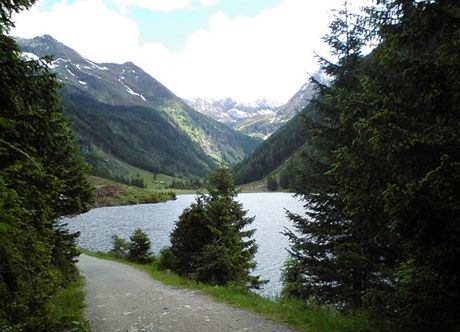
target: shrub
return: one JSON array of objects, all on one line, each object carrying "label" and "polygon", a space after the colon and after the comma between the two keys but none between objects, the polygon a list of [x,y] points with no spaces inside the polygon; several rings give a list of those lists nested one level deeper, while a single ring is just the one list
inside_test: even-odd
[{"label": "shrub", "polygon": [[171,248],[169,247],[168,247],[161,249],[158,261],[158,266],[160,270],[166,270],[170,269],[171,270],[175,270],[177,262],[174,254]]},{"label": "shrub", "polygon": [[122,238],[116,235],[112,235],[112,248],[109,253],[115,257],[118,258],[126,258],[128,255],[129,245],[130,247],[129,243]]}]

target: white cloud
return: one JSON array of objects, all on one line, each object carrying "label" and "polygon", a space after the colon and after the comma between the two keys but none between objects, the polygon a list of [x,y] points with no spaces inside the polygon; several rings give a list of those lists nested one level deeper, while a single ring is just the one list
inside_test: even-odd
[{"label": "white cloud", "polygon": [[119,6],[124,9],[130,6],[133,6],[150,10],[154,11],[165,12],[188,8],[191,4],[191,0],[115,0],[114,2]]},{"label": "white cloud", "polygon": [[200,7],[206,7],[211,6],[216,4],[221,0],[194,0],[198,3],[196,3],[192,0],[113,0],[114,3],[120,8],[122,12],[126,12],[127,8],[132,7],[136,7],[145,9],[150,10],[156,12],[166,12],[186,9],[196,5]]},{"label": "white cloud", "polygon": [[[241,17],[232,20],[223,13],[217,13],[212,16],[209,29],[196,31],[190,35],[186,48],[179,52],[173,53],[157,45],[145,45],[142,52],[139,52],[136,62],[156,75],[158,79],[170,87],[181,96],[189,98],[195,96],[223,97],[228,96],[247,101],[264,97],[284,102],[293,95],[316,69],[315,51],[322,53],[324,49],[320,37],[326,32],[328,9],[326,5],[317,6],[312,9],[308,2],[303,0],[287,0],[279,7],[265,11],[253,18]],[[159,62],[152,61],[149,56],[154,48]]]},{"label": "white cloud", "polygon": [[[191,32],[185,48],[174,53],[161,44],[155,43],[139,44],[139,32],[136,23],[122,14],[108,8],[104,0],[77,0],[72,3],[63,2],[54,6],[51,11],[44,11],[35,6],[30,12],[19,15],[17,19],[17,28],[11,33],[28,38],[47,33],[94,61],[101,62],[118,62],[133,61],[181,97],[189,98],[198,96],[219,97],[231,97],[244,101],[248,101],[263,97],[284,102],[293,95],[316,69],[316,62],[313,52],[327,53],[320,37],[326,33],[330,16],[329,9],[341,0],[316,1],[294,0],[285,0],[280,6],[265,11],[254,17],[238,17],[232,20],[224,13],[216,13],[211,17],[209,29]],[[189,1],[173,0],[158,1],[146,0],[116,0],[126,4],[167,3],[178,6]],[[212,0],[200,0],[202,5],[210,5]]]},{"label": "white cloud", "polygon": [[199,0],[199,4],[204,7],[206,7],[211,6],[216,4],[221,0]]},{"label": "white cloud", "polygon": [[48,34],[90,59],[99,62],[105,61],[122,62],[131,60],[137,50],[139,33],[136,23],[112,10],[109,10],[102,0],[79,0],[72,3],[62,2],[54,5],[50,11],[40,11],[40,6],[34,7],[29,11],[21,14],[16,18],[16,27],[10,32],[14,35],[30,38],[40,35]]}]

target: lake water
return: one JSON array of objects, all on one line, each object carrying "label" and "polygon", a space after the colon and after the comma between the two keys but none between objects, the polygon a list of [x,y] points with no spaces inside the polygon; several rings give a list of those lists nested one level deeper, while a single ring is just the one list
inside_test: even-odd
[{"label": "lake water", "polygon": [[[71,231],[80,231],[81,233],[78,243],[81,247],[97,251],[107,251],[111,249],[111,238],[114,233],[127,240],[136,228],[140,228],[148,234],[151,240],[153,252],[157,253],[164,247],[170,245],[169,236],[174,227],[176,221],[183,210],[195,200],[195,195],[179,195],[176,200],[162,203],[98,208],[65,221]],[[287,193],[251,193],[238,195],[237,200],[243,204],[244,209],[249,211],[247,215],[256,217],[250,228],[256,228],[254,236],[259,248],[255,258],[257,262],[257,268],[253,273],[269,281],[261,292],[264,296],[273,296],[279,294],[282,286],[280,279],[282,266],[287,256],[286,248],[290,245],[287,238],[281,234],[286,226],[292,229],[292,225],[286,216],[285,209],[295,213],[304,214],[302,202]]]}]

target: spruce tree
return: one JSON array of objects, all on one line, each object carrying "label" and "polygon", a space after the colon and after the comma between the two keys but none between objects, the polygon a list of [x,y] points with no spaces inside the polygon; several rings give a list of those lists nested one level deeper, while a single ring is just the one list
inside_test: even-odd
[{"label": "spruce tree", "polygon": [[[304,155],[306,169],[296,175],[298,192],[306,199],[310,220],[291,215],[299,232],[289,234],[293,243],[291,258],[285,266],[286,292],[305,297],[313,296],[322,301],[370,309],[381,318],[390,319],[393,330],[412,331],[458,331],[460,323],[456,312],[460,305],[458,257],[460,238],[458,225],[459,161],[459,87],[458,76],[460,72],[459,41],[460,4],[456,1],[414,1],[392,0],[368,9],[369,17],[354,25],[374,37],[378,44],[375,50],[365,58],[341,51],[335,54],[345,54],[344,61],[324,67],[333,79],[331,86],[320,87],[320,97],[316,102],[317,109],[326,111]],[[329,39],[336,48],[341,40],[335,32]]]},{"label": "spruce tree", "polygon": [[330,85],[315,81],[319,93],[313,102],[319,118],[317,123],[309,122],[311,136],[302,156],[305,167],[295,176],[294,187],[299,195],[304,199],[308,217],[289,214],[297,231],[285,232],[292,244],[290,256],[284,270],[285,293],[307,298],[313,297],[320,303],[330,303],[346,307],[358,308],[362,306],[362,296],[368,282],[368,278],[374,271],[368,266],[365,239],[367,235],[363,216],[353,215],[346,209],[341,190],[341,183],[334,171],[337,154],[342,148],[350,144],[352,140],[352,128],[343,120],[347,115],[339,103],[350,93],[359,88],[359,74],[362,61],[361,48],[363,43],[361,27],[357,22],[358,18],[349,12],[345,2],[344,9],[338,12],[335,19],[330,25],[331,33],[325,37],[325,41],[332,47],[332,53],[338,60],[334,62],[321,58],[322,70],[333,79]]},{"label": "spruce tree", "polygon": [[136,229],[130,237],[128,256],[129,259],[135,262],[142,263],[148,263],[152,261],[152,257],[150,252],[151,248],[151,244],[150,240],[148,236],[145,232],[140,229]]},{"label": "spruce tree", "polygon": [[235,200],[237,193],[232,175],[227,167],[221,166],[209,175],[206,187],[208,194],[203,194],[188,208],[181,215],[171,236],[172,251],[175,256],[176,268],[178,272],[203,282],[220,285],[230,283],[235,283],[253,287],[257,287],[261,284],[259,278],[249,274],[256,267],[254,256],[257,250],[257,246],[251,238],[255,230],[246,229],[252,223],[253,218],[246,217],[246,211],[242,210],[242,205]]},{"label": "spruce tree", "polygon": [[337,57],[336,63],[321,58],[322,69],[332,80],[328,85],[317,81],[318,93],[313,105],[319,116],[319,121],[315,123],[310,122],[311,137],[302,154],[304,165],[294,176],[293,183],[297,192],[306,201],[307,218],[291,214],[289,215],[298,232],[286,232],[292,242],[291,257],[286,264],[284,275],[286,293],[303,297],[314,297],[319,303],[331,303],[343,308],[362,308],[366,299],[371,292],[380,292],[388,289],[392,283],[392,268],[395,258],[394,247],[388,248],[389,231],[382,216],[381,203],[364,192],[379,181],[379,173],[365,173],[367,167],[376,161],[359,154],[351,155],[350,151],[355,148],[356,120],[362,115],[360,107],[352,103],[362,90],[362,80],[370,59],[361,55],[361,48],[365,41],[365,31],[362,17],[349,12],[345,1],[344,9],[340,11],[330,26],[332,32],[324,38],[332,48],[332,54]]},{"label": "spruce tree", "polygon": [[267,182],[267,190],[270,191],[274,191],[278,189],[279,187],[278,182],[275,176],[272,175],[268,177]]},{"label": "spruce tree", "polygon": [[386,169],[380,184],[372,190],[372,196],[381,200],[382,208],[395,241],[401,244],[399,263],[396,275],[396,290],[391,299],[394,304],[387,312],[397,325],[406,330],[421,331],[456,331],[460,329],[460,321],[457,312],[460,305],[460,273],[458,261],[460,250],[459,205],[460,181],[460,141],[459,98],[460,84],[458,79],[460,72],[460,3],[456,1],[395,1],[383,1],[384,7],[371,10],[371,17],[379,28],[378,32],[381,42],[375,53],[374,67],[366,83],[364,92],[356,102],[368,103],[366,120],[360,122],[360,135],[356,140],[366,147],[370,155],[381,161],[380,169]]}]

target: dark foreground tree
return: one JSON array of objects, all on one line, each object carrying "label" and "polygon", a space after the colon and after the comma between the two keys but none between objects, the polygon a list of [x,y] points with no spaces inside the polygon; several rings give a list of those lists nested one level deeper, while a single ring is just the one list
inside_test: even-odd
[{"label": "dark foreground tree", "polygon": [[60,85],[49,69],[45,60],[32,61],[23,58],[13,39],[6,35],[11,25],[11,14],[30,7],[35,1],[0,1],[0,208],[0,330],[15,328],[31,331],[53,331],[60,323],[53,320],[49,303],[51,297],[74,276],[76,271],[74,261],[77,254],[74,240],[77,235],[68,233],[59,223],[59,218],[85,211],[91,199],[91,190],[85,179],[86,168],[81,158],[77,155],[72,134],[58,104],[58,90]]},{"label": "dark foreground tree", "polygon": [[[366,208],[352,210],[346,204],[354,198],[345,196],[346,191],[354,188],[343,186],[343,181],[336,172],[337,158],[339,152],[353,142],[353,124],[348,121],[350,109],[344,107],[345,103],[360,89],[360,76],[362,75],[364,58],[361,53],[362,39],[362,30],[359,24],[359,17],[351,14],[345,5],[331,24],[331,33],[325,37],[337,59],[335,63],[321,58],[322,69],[331,79],[330,85],[315,81],[318,88],[318,95],[313,102],[319,121],[315,122],[309,121],[311,137],[302,154],[304,164],[299,173],[294,177],[293,186],[306,202],[307,217],[289,214],[296,228],[296,232],[286,232],[292,244],[290,251],[291,255],[284,269],[285,293],[306,298],[314,298],[318,303],[334,304],[342,308],[357,309],[363,307],[363,295],[368,289],[384,287],[386,274],[384,266],[376,261],[376,257],[387,258],[387,253],[380,248],[374,237],[368,237],[372,231],[379,234],[378,215],[372,215],[372,211]],[[357,200],[367,198],[360,195]]]},{"label": "dark foreground tree", "polygon": [[371,155],[382,161],[381,168],[388,169],[380,185],[373,187],[371,194],[382,201],[383,210],[396,241],[401,244],[401,256],[396,275],[396,291],[392,300],[394,304],[389,313],[394,316],[402,329],[417,331],[460,331],[460,317],[457,312],[460,307],[460,223],[460,92],[460,2],[455,0],[421,1],[384,1],[384,13],[392,12],[392,18],[382,14],[382,10],[374,10],[371,14],[380,27],[379,33],[382,41],[375,53],[375,66],[357,103],[368,103],[366,120],[359,121],[360,131],[357,140],[367,148]]},{"label": "dark foreground tree", "polygon": [[242,205],[235,200],[237,193],[232,176],[228,168],[221,166],[209,175],[207,185],[208,195],[201,194],[193,204],[182,213],[171,236],[172,250],[175,257],[174,269],[181,274],[203,282],[220,285],[230,283],[235,283],[255,287],[259,286],[261,282],[258,277],[251,276],[250,273],[256,265],[254,258],[257,248],[254,240],[250,239],[255,231],[247,228],[252,222],[254,218],[246,217],[246,211],[242,210]]},{"label": "dark foreground tree", "polygon": [[391,330],[410,331],[460,331],[459,309],[460,305],[460,274],[458,260],[460,252],[460,117],[459,107],[460,41],[460,2],[452,0],[441,1],[423,0],[388,0],[369,10],[366,20],[343,25],[349,31],[366,28],[380,43],[368,57],[354,57],[354,53],[343,48],[354,34],[338,34],[341,23],[336,21],[329,40],[343,58],[336,63],[327,64],[326,69],[333,79],[331,86],[322,87],[318,106],[325,111],[321,125],[315,131],[304,159],[306,168],[297,175],[298,192],[306,199],[309,218],[292,216],[299,233],[290,233],[293,244],[291,257],[286,266],[286,290],[291,294],[316,298],[323,302],[335,303],[340,307],[362,307],[391,322]]}]

